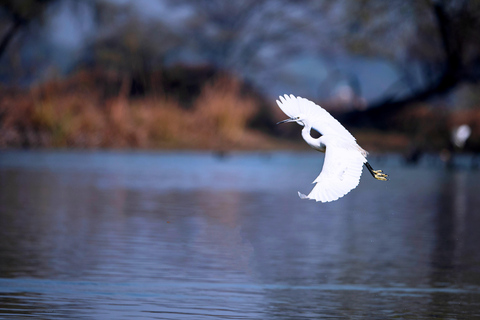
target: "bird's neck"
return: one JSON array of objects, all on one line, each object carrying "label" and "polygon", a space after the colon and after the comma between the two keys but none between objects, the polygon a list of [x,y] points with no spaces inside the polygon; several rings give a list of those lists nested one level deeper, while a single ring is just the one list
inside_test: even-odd
[{"label": "bird's neck", "polygon": [[311,126],[305,125],[303,129],[302,130],[302,135],[303,139],[307,142],[307,144],[311,146],[312,148],[322,152],[325,152],[325,147],[324,145],[320,143],[320,138],[313,138],[310,133],[311,129]]}]

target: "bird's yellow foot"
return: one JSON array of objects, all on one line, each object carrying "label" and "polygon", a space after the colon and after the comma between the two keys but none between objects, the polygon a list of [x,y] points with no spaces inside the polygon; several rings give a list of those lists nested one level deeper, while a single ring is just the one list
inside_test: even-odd
[{"label": "bird's yellow foot", "polygon": [[389,180],[388,179],[388,175],[382,172],[384,171],[380,170],[372,170],[374,178],[378,180],[385,181]]},{"label": "bird's yellow foot", "polygon": [[383,181],[387,181],[388,179],[388,175],[382,172],[384,171],[380,170],[374,170],[368,162],[366,162],[365,165],[373,177],[378,180]]}]

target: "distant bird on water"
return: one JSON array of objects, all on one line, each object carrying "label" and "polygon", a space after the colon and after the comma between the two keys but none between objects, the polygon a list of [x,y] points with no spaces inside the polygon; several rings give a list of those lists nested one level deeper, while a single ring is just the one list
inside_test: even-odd
[{"label": "distant bird on water", "polygon": [[[387,181],[388,175],[379,170],[374,170],[368,162],[366,158],[368,153],[358,145],[355,138],[334,118],[324,109],[312,102],[306,99],[292,95],[279,96],[280,101],[276,101],[281,110],[290,118],[277,123],[295,122],[304,127],[302,130],[302,137],[313,149],[325,153],[325,158],[322,170],[318,177],[314,180],[315,186],[308,195],[298,192],[300,199],[310,199],[323,202],[328,202],[336,200],[345,195],[359,185],[361,173],[364,164],[373,177],[378,180]],[[310,133],[312,128],[322,135],[318,138],[313,138]]]}]

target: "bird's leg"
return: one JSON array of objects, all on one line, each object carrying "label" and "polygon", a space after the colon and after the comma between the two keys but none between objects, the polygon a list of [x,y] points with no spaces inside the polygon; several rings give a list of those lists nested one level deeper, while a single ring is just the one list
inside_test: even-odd
[{"label": "bird's leg", "polygon": [[387,181],[388,179],[388,175],[382,172],[384,171],[380,170],[374,170],[368,162],[365,162],[365,165],[369,171],[375,179],[383,181]]}]

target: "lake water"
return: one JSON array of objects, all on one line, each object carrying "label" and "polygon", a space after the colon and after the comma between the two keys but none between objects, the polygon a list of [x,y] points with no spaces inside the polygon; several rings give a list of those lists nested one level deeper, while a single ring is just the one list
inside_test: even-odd
[{"label": "lake water", "polygon": [[332,203],[323,204],[299,199],[296,191],[308,192],[321,169],[323,157],[320,153],[237,153],[221,157],[209,153],[24,151],[2,151],[0,155],[0,319],[322,319],[326,318],[349,319],[479,319],[480,313],[480,171],[462,169],[450,171],[427,162],[415,167],[404,167],[398,157],[371,157],[371,164],[389,173],[391,180],[387,182],[376,181],[365,170],[359,186],[346,196]]}]

